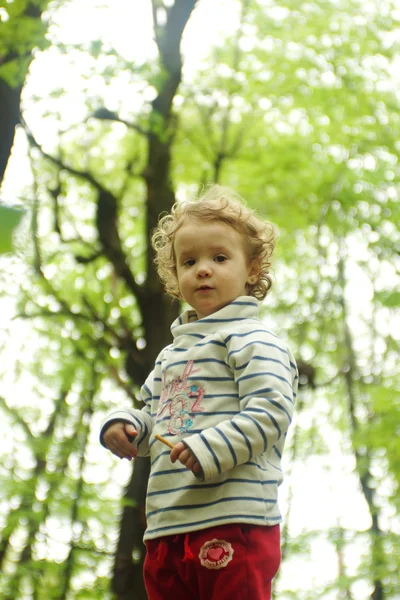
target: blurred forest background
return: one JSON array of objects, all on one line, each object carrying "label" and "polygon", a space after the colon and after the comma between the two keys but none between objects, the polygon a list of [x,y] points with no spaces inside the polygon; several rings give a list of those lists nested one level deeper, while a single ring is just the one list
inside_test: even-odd
[{"label": "blurred forest background", "polygon": [[[118,461],[98,445],[101,418],[115,405],[132,404],[161,347],[170,342],[169,325],[181,308],[166,298],[153,269],[149,238],[158,216],[177,199],[196,196],[203,185],[215,181],[235,188],[253,208],[278,225],[280,236],[274,268],[276,282],[261,311],[265,321],[291,344],[300,366],[301,388],[285,459],[286,479],[281,491],[284,514],[282,567],[275,586],[275,597],[284,600],[392,600],[400,598],[400,315],[399,155],[400,151],[400,1],[395,0],[94,0],[4,0],[0,2],[0,174],[1,186],[0,339],[0,597],[5,600],[145,600],[141,576],[147,460]],[[25,212],[11,251],[10,236],[20,208]]]}]

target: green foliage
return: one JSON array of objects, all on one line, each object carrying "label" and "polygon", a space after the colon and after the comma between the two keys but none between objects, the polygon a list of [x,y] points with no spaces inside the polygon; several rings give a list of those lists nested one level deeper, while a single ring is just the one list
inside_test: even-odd
[{"label": "green foliage", "polygon": [[0,254],[12,252],[13,248],[12,236],[15,229],[20,222],[24,212],[20,209],[0,205]]},{"label": "green foliage", "polygon": [[22,85],[26,75],[31,59],[32,51],[43,50],[49,46],[49,42],[46,38],[47,24],[42,20],[41,16],[48,4],[48,0],[14,0],[1,7],[0,24],[0,77],[12,88]]},{"label": "green foliage", "polygon": [[[0,484],[6,502],[0,531],[7,569],[0,590],[5,598],[72,598],[111,598],[109,582],[122,507],[136,503],[121,498],[131,465],[117,462],[99,446],[97,436],[102,417],[112,406],[134,403],[140,377],[129,367],[129,361],[141,366],[146,334],[137,296],[104,250],[98,226],[100,188],[113,196],[118,239],[112,238],[113,250],[120,244],[136,285],[140,287],[149,275],[146,232],[148,181],[148,152],[155,139],[172,148],[172,163],[165,165],[160,154],[156,168],[167,168],[173,188],[182,196],[193,196],[202,185],[216,179],[237,189],[255,209],[278,225],[279,236],[275,266],[276,281],[261,313],[269,326],[290,342],[298,359],[315,370],[299,394],[297,415],[288,444],[291,496],[286,507],[285,522],[289,524],[284,566],[312,561],[314,545],[325,541],[342,567],[331,580],[304,588],[281,578],[278,597],[310,600],[350,594],[359,582],[372,586],[372,574],[383,581],[388,599],[399,592],[398,530],[400,466],[398,435],[399,411],[398,322],[399,292],[400,205],[398,197],[400,120],[398,102],[390,75],[397,42],[389,43],[387,33],[394,27],[389,2],[371,2],[365,12],[357,1],[283,0],[277,4],[252,0],[244,11],[239,35],[221,39],[197,73],[184,78],[174,103],[176,113],[169,123],[151,109],[154,95],[162,89],[167,75],[155,60],[131,62],[103,40],[92,39],[78,46],[62,44],[52,49],[79,65],[83,96],[58,86],[43,99],[39,88],[25,102],[42,108],[42,119],[61,131],[55,146],[46,149],[55,161],[32,152],[34,183],[26,207],[32,214],[32,229],[20,243],[20,259],[11,258],[0,280],[0,297],[8,293],[19,317],[2,336],[14,350],[1,349],[1,375],[7,385],[0,407],[7,425],[7,449],[0,472]],[[309,497],[332,476],[339,456],[356,481],[367,475],[373,502],[369,507],[359,485],[358,505],[369,513],[363,530],[340,527],[341,507],[329,507],[331,525],[323,532],[309,525],[308,504],[296,504],[306,484],[296,478],[297,468],[321,464],[321,483],[315,475],[309,483]],[[7,3],[8,20],[1,25],[0,56],[17,55],[0,67],[9,84],[20,84],[22,56],[44,45],[45,24],[26,15],[27,1]],[[66,128],[62,113],[72,98],[77,112],[88,116]],[[301,515],[301,532],[291,538],[292,514]],[[383,541],[370,530],[372,514],[378,515]]]}]

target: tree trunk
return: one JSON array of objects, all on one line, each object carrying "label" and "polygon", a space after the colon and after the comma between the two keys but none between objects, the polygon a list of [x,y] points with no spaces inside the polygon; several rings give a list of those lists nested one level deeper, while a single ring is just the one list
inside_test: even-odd
[{"label": "tree trunk", "polygon": [[356,442],[361,424],[357,415],[357,407],[358,395],[357,391],[358,371],[352,335],[348,322],[347,306],[345,298],[345,288],[346,284],[345,273],[345,257],[344,244],[342,240],[340,244],[339,267],[339,275],[338,279],[341,289],[341,296],[340,301],[342,309],[344,340],[347,355],[346,368],[343,374],[347,394],[352,437],[353,437],[353,450],[356,462],[356,467],[361,489],[368,506],[372,523],[369,530],[371,542],[371,577],[374,588],[370,598],[374,600],[384,600],[385,596],[383,583],[379,574],[381,564],[384,560],[384,550],[382,542],[382,531],[380,525],[380,512],[373,485],[373,476],[371,472],[371,459],[368,447],[365,452],[361,452]]},{"label": "tree trunk", "polygon": [[[3,179],[11,152],[14,140],[16,126],[20,123],[20,102],[23,83],[13,87],[6,81],[0,77],[0,186]],[[36,19],[41,19],[41,13],[44,9],[47,3],[42,2],[40,7],[37,2],[34,3],[28,3],[21,16]],[[14,60],[25,58],[25,56],[21,57],[13,51],[5,56],[0,56],[0,64],[5,64]],[[27,69],[26,61],[23,68]]]},{"label": "tree trunk", "polygon": [[0,166],[0,184],[3,179],[13,144],[16,126],[20,121],[20,110],[19,110],[22,87],[13,88],[8,85],[4,80],[0,79]]},{"label": "tree trunk", "polygon": [[[158,94],[152,104],[152,113],[150,117],[151,129],[149,133],[147,164],[144,173],[147,191],[146,212],[147,278],[138,299],[142,315],[146,342],[145,363],[148,374],[153,369],[156,356],[171,340],[170,325],[178,315],[179,307],[177,302],[172,302],[166,295],[153,266],[154,255],[150,243],[151,234],[157,223],[159,214],[170,209],[175,200],[170,171],[171,155],[171,147],[177,127],[177,123],[172,112],[172,102],[181,80],[182,64],[180,49],[182,33],[195,6],[197,0],[176,0],[173,6],[166,9],[167,19],[164,25],[160,25],[161,21],[156,1],[153,0],[153,11],[156,41],[158,46],[163,77],[158,90]],[[119,600],[147,600],[147,595],[144,586],[142,574],[145,551],[142,539],[146,525],[145,520],[145,500],[149,470],[149,459],[136,459],[131,480],[126,491],[126,504],[123,510],[114,568],[113,587]]]}]

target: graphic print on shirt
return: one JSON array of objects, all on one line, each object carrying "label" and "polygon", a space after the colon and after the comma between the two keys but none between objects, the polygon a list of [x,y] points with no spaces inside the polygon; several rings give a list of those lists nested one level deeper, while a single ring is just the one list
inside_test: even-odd
[{"label": "graphic print on shirt", "polygon": [[201,548],[198,556],[200,560],[201,565],[208,569],[217,570],[226,567],[227,565],[232,559],[234,551],[230,543],[224,540],[214,539],[206,542]]},{"label": "graphic print on shirt", "polygon": [[186,363],[182,374],[167,382],[166,377],[166,371],[162,372],[162,386],[159,407],[157,414],[157,419],[162,416],[165,416],[166,410],[169,417],[168,430],[170,434],[176,435],[180,435],[187,432],[193,427],[195,420],[195,413],[204,411],[204,408],[200,405],[205,393],[204,387],[188,382],[188,378],[193,374],[201,370],[194,368],[194,361],[191,360]]}]

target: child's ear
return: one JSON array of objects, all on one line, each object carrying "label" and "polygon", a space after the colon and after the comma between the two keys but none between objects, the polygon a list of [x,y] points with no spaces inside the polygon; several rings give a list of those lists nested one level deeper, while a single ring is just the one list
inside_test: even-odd
[{"label": "child's ear", "polygon": [[247,283],[254,285],[257,281],[260,275],[261,269],[261,263],[260,259],[253,259],[250,264],[248,272],[248,276]]}]

